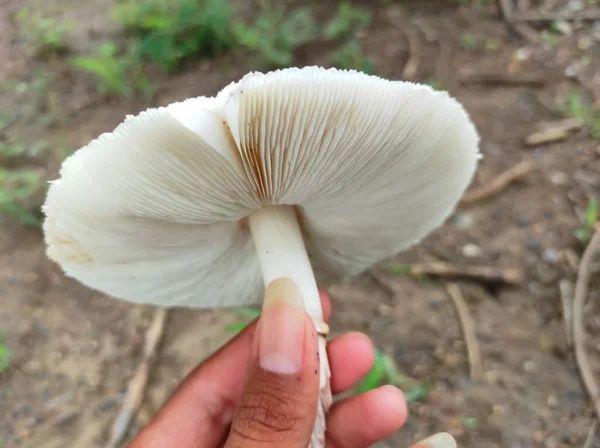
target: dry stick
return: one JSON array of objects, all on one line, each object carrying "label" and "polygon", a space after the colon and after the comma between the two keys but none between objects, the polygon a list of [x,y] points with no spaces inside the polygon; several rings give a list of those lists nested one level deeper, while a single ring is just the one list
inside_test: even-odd
[{"label": "dry stick", "polygon": [[585,125],[585,120],[578,118],[568,118],[570,119],[561,120],[551,123],[547,123],[541,128],[525,138],[524,143],[528,146],[534,146],[551,143],[565,139],[574,131],[580,129]]},{"label": "dry stick", "polygon": [[591,21],[600,20],[600,8],[588,9],[581,11],[562,13],[540,12],[527,12],[516,15],[511,19],[515,22],[552,22],[556,20],[571,21]]},{"label": "dry stick", "polygon": [[419,31],[415,28],[411,28],[405,32],[405,34],[409,44],[409,58],[404,68],[403,73],[403,79],[408,80],[415,80],[419,67],[419,59],[422,53],[422,46],[421,41],[419,37]]},{"label": "dry stick", "polygon": [[[509,27],[526,39],[532,42],[536,43],[540,43],[540,38],[538,34],[532,27],[525,23],[515,23],[514,4],[509,0],[498,0],[498,5],[504,20]],[[519,15],[523,13],[520,11]]]},{"label": "dry stick", "polygon": [[485,282],[500,283],[504,283],[516,285],[522,284],[525,280],[525,276],[522,270],[515,268],[501,268],[488,266],[468,265],[453,265],[441,262],[431,262],[429,263],[417,264],[410,266],[409,274],[416,276],[426,275],[433,276],[453,278],[469,278]]},{"label": "dry stick", "polygon": [[473,203],[482,200],[499,192],[512,182],[527,175],[538,168],[537,162],[533,160],[527,160],[521,162],[499,175],[483,186],[468,192],[464,195],[460,203],[464,205]]},{"label": "dry stick", "polygon": [[548,77],[546,73],[538,72],[517,73],[513,74],[493,73],[484,73],[464,73],[460,74],[460,82],[463,84],[480,84],[495,85],[516,86],[521,85],[535,87],[542,87],[548,82]]},{"label": "dry stick", "polygon": [[583,448],[592,448],[592,447],[597,429],[598,420],[594,420],[591,425],[585,442],[583,446]]},{"label": "dry stick", "polygon": [[463,295],[458,285],[454,283],[450,283],[446,285],[446,289],[456,308],[462,328],[463,336],[465,340],[469,359],[471,379],[478,380],[483,375],[483,370],[481,352],[479,342],[477,338],[475,324]]},{"label": "dry stick", "polygon": [[563,311],[563,316],[565,324],[565,334],[567,346],[571,348],[573,341],[572,339],[573,335],[573,286],[572,282],[566,279],[564,279],[559,282],[559,288]]},{"label": "dry stick", "polygon": [[590,267],[596,253],[600,247],[600,226],[598,226],[595,233],[585,251],[580,264],[575,290],[573,309],[573,337],[575,349],[576,360],[585,386],[595,407],[596,415],[600,421],[600,389],[595,380],[585,349],[585,332],[583,318],[583,310],[587,296],[589,283],[591,275]]},{"label": "dry stick", "polygon": [[143,356],[141,362],[129,383],[125,401],[121,410],[112,427],[110,439],[105,448],[114,448],[118,446],[124,438],[127,432],[130,423],[142,402],[144,397],[145,390],[148,380],[151,367],[156,355],[156,351],[163,334],[168,313],[167,309],[161,308],[156,311],[151,324],[146,333]]}]

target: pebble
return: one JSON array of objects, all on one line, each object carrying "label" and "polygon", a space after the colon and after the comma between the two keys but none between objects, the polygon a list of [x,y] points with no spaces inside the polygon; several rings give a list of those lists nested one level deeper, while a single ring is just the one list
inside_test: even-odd
[{"label": "pebble", "polygon": [[459,213],[455,215],[453,223],[455,228],[461,230],[467,230],[473,227],[475,223],[474,217],[470,214],[466,213]]},{"label": "pebble", "polygon": [[49,410],[59,407],[67,403],[73,399],[74,395],[74,391],[70,391],[50,399],[44,403],[44,407]]},{"label": "pebble", "polygon": [[548,407],[553,409],[558,407],[559,402],[557,397],[553,394],[550,394],[547,399],[547,403]]},{"label": "pebble", "polygon": [[44,422],[44,418],[41,416],[36,416],[28,418],[26,423],[28,427],[33,427]]},{"label": "pebble", "polygon": [[566,185],[569,181],[569,176],[565,172],[559,171],[553,171],[550,175],[549,180],[550,178],[550,182],[556,185]]},{"label": "pebble", "polygon": [[526,247],[531,250],[535,250],[540,249],[541,245],[532,235],[528,235],[525,244]]},{"label": "pebble", "polygon": [[524,369],[525,371],[530,373],[535,371],[536,369],[536,363],[530,360],[526,360],[524,364]]},{"label": "pebble", "polygon": [[80,416],[79,412],[75,410],[70,410],[72,411],[66,411],[62,413],[57,417],[56,422],[55,421],[56,426],[64,426],[69,424],[73,422]]},{"label": "pebble", "polygon": [[480,257],[483,255],[483,250],[478,246],[474,244],[470,243],[464,246],[463,245],[462,252],[465,257],[473,258]]},{"label": "pebble", "polygon": [[543,250],[542,257],[546,262],[551,263],[555,263],[558,261],[560,254],[558,250],[553,248],[548,248]]},{"label": "pebble", "polygon": [[531,222],[530,218],[523,216],[519,216],[521,217],[517,217],[517,222],[518,226],[523,228],[529,226]]}]

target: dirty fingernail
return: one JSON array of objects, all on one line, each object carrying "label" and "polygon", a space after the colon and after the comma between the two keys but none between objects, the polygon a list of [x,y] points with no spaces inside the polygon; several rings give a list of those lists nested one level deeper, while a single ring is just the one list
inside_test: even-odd
[{"label": "dirty fingernail", "polygon": [[304,304],[300,290],[293,281],[287,278],[281,278],[270,283],[266,290],[259,327],[259,365],[265,370],[281,374],[290,374],[298,372],[302,368],[304,349],[305,317]]},{"label": "dirty fingernail", "polygon": [[456,448],[457,446],[456,442],[450,434],[446,433],[439,433],[418,442],[415,446],[433,448]]}]

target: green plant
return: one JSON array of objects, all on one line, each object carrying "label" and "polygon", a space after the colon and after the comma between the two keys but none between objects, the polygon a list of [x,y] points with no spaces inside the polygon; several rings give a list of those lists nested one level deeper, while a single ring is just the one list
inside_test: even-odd
[{"label": "green plant", "polygon": [[348,69],[360,71],[369,74],[373,72],[373,68],[372,64],[364,54],[362,50],[361,43],[356,39],[352,39],[335,52],[332,57],[334,65],[342,69]]},{"label": "green plant", "polygon": [[0,334],[0,374],[10,369],[11,365],[11,355],[9,350],[5,342],[4,343],[4,339]]},{"label": "green plant", "polygon": [[164,0],[146,0],[142,1],[132,1],[119,5],[113,12],[113,17],[137,38],[140,58],[148,59],[163,66],[170,71],[176,69],[182,61],[196,57],[217,56],[233,46],[234,42],[231,19],[233,11],[227,1],[219,0],[179,0],[175,2],[168,2]]},{"label": "green plant", "polygon": [[464,33],[461,37],[461,44],[464,49],[471,51],[475,50],[479,48],[479,37],[472,33]]},{"label": "green plant", "polygon": [[329,40],[339,40],[348,36],[357,27],[363,28],[368,26],[372,19],[371,12],[367,9],[354,6],[350,3],[344,1],[340,3],[337,15],[330,21],[326,25],[324,29],[324,35]]},{"label": "green plant", "polygon": [[264,65],[268,67],[285,67],[291,65],[293,61],[293,52],[299,46],[314,39],[317,34],[317,26],[311,13],[308,8],[297,8],[290,12],[281,6],[267,7],[258,17],[253,25],[248,25],[242,22],[238,22],[234,25],[233,30],[237,43],[260,55],[259,65]]},{"label": "green plant", "polygon": [[428,395],[429,390],[428,386],[413,379],[400,374],[392,358],[382,353],[381,349],[375,349],[375,359],[373,367],[371,369],[359,384],[357,388],[357,393],[362,393],[376,388],[383,384],[390,384],[403,389],[406,400],[409,403],[426,400]]},{"label": "green plant", "polygon": [[136,55],[129,54],[123,55],[118,55],[118,50],[115,44],[111,42],[105,42],[99,46],[96,56],[83,56],[75,58],[72,62],[73,66],[93,74],[97,77],[99,90],[103,92],[117,93],[127,97],[133,96],[135,92],[149,93],[151,90],[151,85],[146,77],[141,63]]},{"label": "green plant", "polygon": [[42,55],[55,54],[64,51],[68,49],[66,38],[66,33],[70,27],[65,25],[56,23],[53,19],[43,17],[40,12],[32,12],[28,7],[24,7],[18,12],[16,17],[19,27],[20,34],[27,44],[33,48],[36,55]]},{"label": "green plant", "polygon": [[19,220],[24,226],[41,226],[41,219],[37,212],[34,212],[22,205],[23,202],[28,200],[42,189],[42,180],[36,172],[31,170],[11,170],[4,168],[0,168],[0,212],[11,214]]},{"label": "green plant", "polygon": [[582,119],[590,129],[591,136],[596,139],[600,139],[600,110],[596,110],[586,96],[581,91],[574,91],[569,94],[565,101],[559,103],[556,107],[556,112],[565,116]]},{"label": "green plant", "polygon": [[599,221],[599,208],[598,201],[594,198],[589,198],[588,205],[586,211],[586,221],[584,225],[580,227],[575,230],[574,235],[581,243],[587,246],[591,238],[595,231]]}]

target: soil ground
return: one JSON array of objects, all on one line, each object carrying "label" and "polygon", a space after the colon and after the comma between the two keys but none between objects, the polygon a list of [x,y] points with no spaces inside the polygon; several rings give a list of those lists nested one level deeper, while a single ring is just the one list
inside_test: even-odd
[{"label": "soil ground", "polygon": [[[378,447],[407,446],[424,435],[448,429],[463,447],[582,447],[594,417],[591,402],[583,387],[571,347],[566,342],[559,281],[575,282],[577,262],[584,246],[572,235],[583,225],[588,198],[600,193],[600,147],[586,126],[560,142],[529,148],[522,141],[542,122],[557,120],[553,107],[574,91],[583,91],[600,100],[600,27],[592,22],[571,23],[570,33],[543,34],[549,23],[534,23],[531,28],[541,41],[532,42],[510,28],[488,1],[459,6],[449,1],[424,1],[360,2],[373,11],[374,21],[360,37],[377,75],[401,80],[408,59],[416,58],[416,81],[435,80],[463,103],[481,132],[483,158],[474,189],[524,159],[535,159],[539,169],[484,200],[459,208],[445,226],[416,248],[384,263],[410,263],[437,260],[453,263],[522,269],[527,279],[517,287],[471,280],[459,283],[475,322],[483,359],[483,376],[471,381],[467,354],[459,320],[445,289],[445,280],[383,274],[365,275],[329,290],[335,307],[331,326],[335,335],[350,330],[366,331],[377,345],[394,358],[403,373],[433,386],[427,401],[412,404],[406,427]],[[109,299],[63,276],[59,268],[46,259],[42,234],[3,216],[0,240],[0,330],[11,355],[11,368],[0,374],[0,447],[101,447],[121,404],[125,388],[139,360],[144,332],[150,321],[153,309]],[[248,71],[249,56],[235,52],[220,58],[188,64],[182,72],[168,76],[158,73],[152,78],[157,90],[152,100],[124,100],[98,95],[87,75],[74,71],[65,56],[41,63],[27,51],[10,16],[25,4],[19,0],[0,1],[1,109],[17,116],[10,130],[28,145],[43,138],[56,147],[65,135],[67,148],[78,148],[102,132],[112,130],[126,114],[193,96],[210,95]],[[151,417],[190,369],[232,337],[223,327],[237,318],[226,312],[175,310],[171,315],[146,396],[129,435],[133,434]],[[51,0],[42,4],[47,13],[76,24],[70,32],[73,53],[82,52],[120,33],[109,14],[110,1]],[[600,381],[600,283],[596,274],[585,314],[588,351],[596,378]],[[331,65],[329,45],[313,42],[296,51],[295,65]],[[542,74],[536,83],[474,82],[471,74],[492,74],[502,77]],[[56,77],[39,92],[17,88],[32,83],[44,71]],[[48,178],[55,177],[58,163],[46,158],[34,166]],[[550,3],[556,11],[582,2],[525,2],[533,12]],[[313,5],[322,14],[334,14],[335,1]],[[250,3],[236,2],[237,11],[253,12]],[[590,446],[600,448],[600,434]],[[411,32],[417,38],[409,45]]]}]

